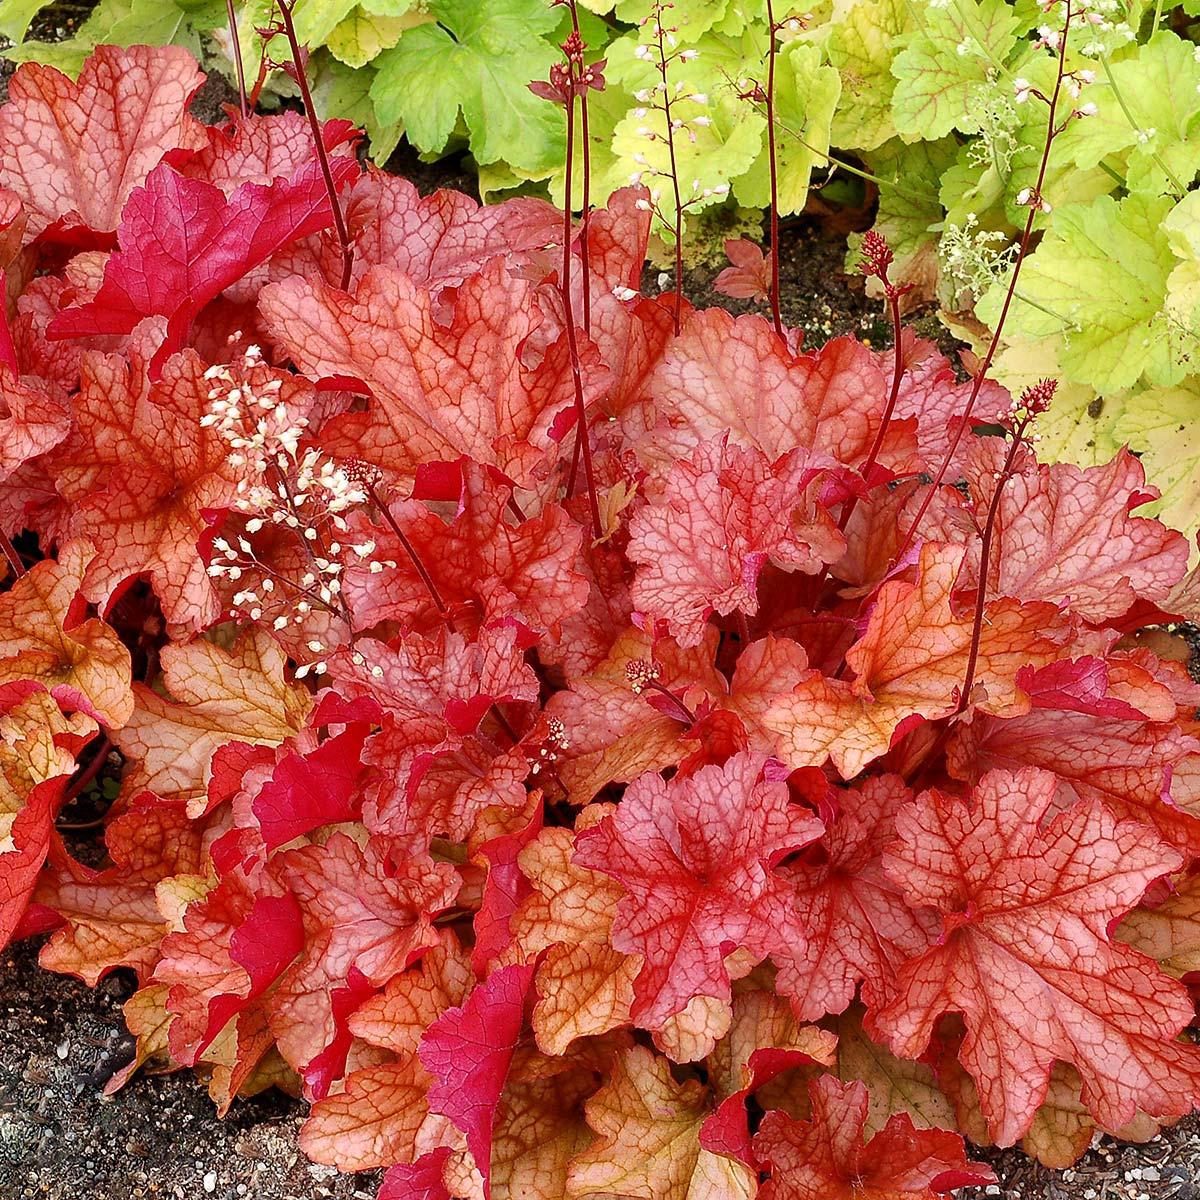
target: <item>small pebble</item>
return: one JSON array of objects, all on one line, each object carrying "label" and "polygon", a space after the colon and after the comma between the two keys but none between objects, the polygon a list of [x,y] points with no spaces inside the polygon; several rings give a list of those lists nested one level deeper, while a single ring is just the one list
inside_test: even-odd
[{"label": "small pebble", "polygon": [[60,1061],[65,1061],[69,1054],[70,1050],[68,1042],[64,1041],[57,1046],[55,1052]]},{"label": "small pebble", "polygon": [[202,1181],[205,1192],[210,1194],[215,1191],[217,1184],[217,1172],[213,1170],[205,1174]]}]

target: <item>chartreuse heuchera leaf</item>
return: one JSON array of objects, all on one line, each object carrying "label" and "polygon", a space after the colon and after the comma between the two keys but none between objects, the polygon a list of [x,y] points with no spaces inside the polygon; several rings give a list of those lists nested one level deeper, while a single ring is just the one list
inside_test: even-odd
[{"label": "chartreuse heuchera leaf", "polygon": [[[1192,465],[1196,379],[1177,329],[1194,319],[1199,239],[1191,197],[1114,187],[1045,212],[1002,364],[1031,384],[1043,345],[1076,380],[1055,446],[1091,441],[1085,465],[1046,462],[1003,386],[962,380],[934,344],[904,330],[899,357],[845,336],[812,350],[762,317],[680,306],[638,291],[655,214],[647,187],[621,188],[580,227],[543,199],[516,197],[489,208],[360,167],[347,121],[322,123],[330,186],[299,114],[231,116],[208,128],[186,115],[201,73],[181,48],[104,48],[72,80],[42,65],[21,66],[0,115],[0,434],[0,939],[50,933],[41,963],[93,983],[118,967],[138,975],[126,1013],[138,1050],[110,1091],[147,1063],[201,1071],[219,1112],[276,1083],[311,1103],[300,1146],[321,1164],[386,1171],[379,1196],[517,1200],[926,1197],[991,1178],[961,1139],[1015,1143],[1059,1166],[1083,1153],[1095,1129],[1148,1132],[1200,1105],[1200,1049],[1179,1037],[1196,1013],[1185,983],[1198,958],[1200,692],[1169,647],[1126,636],[1144,625],[1200,618],[1200,573],[1188,571],[1190,539],[1148,511],[1194,512],[1195,472],[1145,469],[1159,453]],[[476,8],[439,0],[426,23],[400,30],[395,62],[437,41],[459,57],[430,76],[439,138],[515,136],[480,107],[489,80],[514,118],[520,53],[547,54],[557,23],[523,0]],[[957,138],[997,136],[998,125],[905,145],[882,120],[889,89],[873,71],[865,160],[918,195],[910,227],[894,197],[882,210],[923,288],[940,283],[930,236],[946,189],[973,181],[1001,224],[1023,175],[1018,147],[973,177]],[[1022,56],[1023,7],[875,9],[844,34],[841,70],[803,29],[780,38],[781,104],[811,109],[822,141],[856,53],[883,62],[870,30],[897,27],[913,64],[968,15],[996,55]],[[716,95],[719,72],[763,57],[737,6],[711,3],[692,14],[711,47],[696,143],[737,186],[758,186],[763,119]],[[103,821],[104,867],[79,862],[57,828],[62,812],[96,771],[119,796]],[[977,59],[920,100],[937,129],[951,93],[987,84]],[[405,5],[313,7],[312,21],[407,21]],[[626,31],[613,50],[615,80],[646,66]],[[524,15],[534,22],[498,78],[484,51],[515,44]],[[806,168],[794,145],[782,155],[797,205]],[[334,200],[348,220],[354,258],[345,276]],[[598,131],[627,120],[598,104]]]}]

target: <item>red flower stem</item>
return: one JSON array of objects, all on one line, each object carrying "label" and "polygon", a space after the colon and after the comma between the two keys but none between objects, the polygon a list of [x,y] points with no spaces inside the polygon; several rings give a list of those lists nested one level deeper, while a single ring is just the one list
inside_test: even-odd
[{"label": "red flower stem", "polygon": [[[911,524],[901,540],[894,558],[898,561],[909,547],[934,496],[943,481],[963,436],[969,419],[992,364],[1015,293],[1020,272],[1032,236],[1035,217],[1040,208],[1035,201],[1030,206],[1012,273],[999,316],[985,357],[974,377],[972,389],[947,453]],[[1048,167],[1051,148],[1059,130],[1055,126],[1055,116],[1065,73],[1065,59],[1069,28],[1072,16],[1069,2],[1066,19],[1060,40],[1057,76],[1053,93],[1049,103],[1047,132],[1035,187],[1032,193],[1033,199],[1040,197]]]},{"label": "red flower stem", "polygon": [[26,574],[26,568],[18,553],[9,538],[4,532],[0,530],[0,549],[13,571],[15,577],[19,578]]},{"label": "red flower stem", "polygon": [[671,95],[667,78],[667,55],[661,9],[655,21],[659,54],[659,71],[663,86],[663,108],[670,165],[670,173],[675,205],[675,288],[673,310],[673,332],[678,335],[681,328],[681,311],[683,291],[682,272],[682,244],[683,204],[680,188],[671,113]]},{"label": "red flower stem", "polygon": [[1024,421],[1017,426],[998,479],[990,502],[981,539],[979,576],[971,641],[966,669],[957,707],[951,717],[961,714],[967,707],[977,665],[987,591],[987,585],[992,541],[1003,487],[1011,476],[1028,422]]},{"label": "red flower stem", "polygon": [[[588,435],[584,394],[570,283],[571,253],[571,170],[574,147],[574,95],[572,90],[567,101],[566,192],[564,198],[563,260],[560,282],[575,398],[577,425],[575,454],[582,457],[594,539],[599,540],[603,535],[603,527],[597,500],[591,452]],[[575,477],[573,465],[567,496],[571,495]]]},{"label": "red flower stem", "polygon": [[770,300],[774,329],[781,341],[785,339],[781,318],[780,303],[778,185],[777,174],[778,170],[774,113],[774,89],[776,50],[776,26],[773,14],[772,0],[766,0],[768,20],[768,75],[765,101],[767,125],[771,199],[770,210],[771,281]]},{"label": "red flower stem", "polygon": [[430,595],[441,617],[445,620],[450,620],[450,613],[441,596],[435,582],[423,563],[417,551],[393,517],[388,508],[372,486],[368,490],[372,500],[399,541],[406,554],[409,558]]},{"label": "red flower stem", "polygon": [[645,688],[657,691],[670,698],[685,716],[690,724],[695,725],[697,717],[682,700],[657,680],[649,680],[644,684]]},{"label": "red flower stem", "polygon": [[340,286],[343,291],[347,290],[351,279],[353,260],[353,247],[332,175],[327,154],[306,76],[302,53],[295,30],[291,12],[296,0],[278,0],[285,33],[290,45],[295,72],[295,79],[298,84],[333,213],[335,225],[342,254],[343,265]]},{"label": "red flower stem", "polygon": [[[583,171],[579,241],[581,264],[582,302],[582,317],[585,336],[590,336],[590,270],[588,240],[590,213],[590,143],[588,97],[588,89],[584,87],[580,96],[580,104]],[[577,9],[577,0],[567,0],[573,29],[577,37],[581,37]]]},{"label": "red flower stem", "polygon": [[243,63],[241,55],[237,23],[233,0],[226,0],[227,15],[237,80],[241,117],[245,120],[249,115]]}]

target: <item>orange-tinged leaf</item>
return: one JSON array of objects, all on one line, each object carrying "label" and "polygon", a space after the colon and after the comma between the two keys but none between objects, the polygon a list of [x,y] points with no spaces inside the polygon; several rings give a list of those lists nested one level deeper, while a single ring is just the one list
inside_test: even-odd
[{"label": "orange-tinged leaf", "polygon": [[1154,907],[1140,907],[1130,912],[1117,930],[1117,937],[1156,961],[1168,974],[1180,979],[1200,971],[1200,876],[1193,875],[1181,880],[1165,901]]},{"label": "orange-tinged leaf", "polygon": [[[83,592],[106,613],[114,597],[137,575],[147,574],[169,624],[189,633],[208,627],[221,613],[221,604],[198,547],[212,523],[204,514],[229,509],[237,498],[238,471],[229,465],[230,446],[214,427],[200,423],[209,409],[212,383],[204,377],[206,365],[192,350],[170,359],[160,383],[148,388],[137,363],[125,373],[119,360],[104,374],[88,359],[75,405],[79,431],[57,456],[58,471],[82,462],[84,469],[104,466],[100,489],[80,499],[70,520],[73,534],[89,539],[97,549],[84,581]],[[283,395],[290,403],[299,389],[292,384]]]},{"label": "orange-tinged leaf", "polygon": [[628,671],[631,663],[653,661],[658,670],[657,682],[695,711],[707,699],[722,696],[728,687],[714,664],[719,635],[715,629],[706,630],[698,645],[687,650],[664,638],[651,648],[651,639],[641,629],[629,628],[614,640],[604,660],[596,668],[550,699],[545,712],[562,721],[570,744],[557,770],[574,804],[586,803],[609,782],[628,782],[644,772],[677,764],[687,750],[682,740],[687,728],[681,718],[657,711],[648,704],[650,692],[634,693]]},{"label": "orange-tinged leaf", "polygon": [[299,1136],[300,1149],[315,1161],[328,1164],[348,1173],[412,1161],[418,1156],[417,1137],[430,1115],[425,1093],[432,1079],[414,1055],[397,1061],[365,1068],[348,1076],[345,1090],[315,1102]]},{"label": "orange-tinged leaf", "polygon": [[728,1033],[732,1020],[732,1008],[729,1001],[709,996],[697,995],[691,999],[683,1011],[670,1017],[652,1032],[652,1040],[656,1048],[672,1061],[678,1063],[699,1062],[711,1054],[719,1040]]},{"label": "orange-tinged leaf", "polygon": [[305,688],[286,681],[284,655],[266,631],[256,627],[242,635],[229,650],[204,640],[164,647],[161,657],[165,685],[174,702],[140,685],[136,686],[137,708],[117,741],[124,754],[136,760],[134,783],[166,799],[182,799],[194,803],[195,812],[202,811],[214,752],[230,740],[274,747],[300,731],[312,702]]},{"label": "orange-tinged leaf", "polygon": [[94,550],[84,541],[70,541],[60,549],[57,562],[49,559],[36,564],[0,597],[0,685],[22,679],[38,679],[65,709],[79,709],[114,731],[131,719],[134,700],[130,679],[131,660],[115,631],[99,619],[73,620],[72,613],[78,611],[77,597]]},{"label": "orange-tinged leaf", "polygon": [[[549,431],[556,415],[575,401],[568,358],[549,350],[538,366],[524,366],[520,349],[542,320],[532,284],[509,274],[503,261],[495,261],[459,284],[448,320],[436,321],[432,293],[392,266],[370,267],[352,296],[320,281],[296,276],[262,289],[259,311],[302,372],[313,378],[340,376],[361,379],[373,393],[368,412],[340,417],[326,433],[326,446],[333,451],[357,455],[391,472],[412,476],[421,463],[457,461],[461,456],[498,468],[521,487],[535,486],[537,473],[558,458],[559,450]],[[603,391],[609,374],[584,341],[586,401],[592,401]]]},{"label": "orange-tinged leaf", "polygon": [[[898,725],[915,715],[930,720],[954,713],[964,679],[972,639],[973,611],[957,614],[950,603],[964,555],[962,547],[927,542],[921,549],[917,584],[895,579],[881,586],[864,635],[845,655],[856,677],[850,684],[813,671],[764,713],[764,722],[778,734],[780,751],[792,767],[821,766],[828,755],[844,778],[856,776],[868,762],[886,752]],[[1065,656],[1070,624],[1053,605],[999,600],[986,605],[976,665],[974,706],[985,712],[1008,718],[1028,709],[1028,700],[1016,685],[1021,668],[1043,666]]]},{"label": "orange-tinged leaf", "polygon": [[145,809],[134,809],[110,823],[105,834],[113,866],[98,872],[67,859],[43,874],[34,898],[59,913],[67,923],[53,935],[38,959],[48,969],[75,975],[92,986],[115,966],[131,967],[145,979],[158,961],[160,942],[170,929],[158,901],[157,886],[175,876],[193,877],[204,873],[203,826],[188,820],[180,808],[157,804]]},{"label": "orange-tinged leaf", "polygon": [[[837,1038],[836,1074],[845,1082],[859,1081],[867,1087],[869,1100],[864,1132],[869,1136],[881,1130],[890,1118],[899,1113],[907,1113],[916,1128],[955,1128],[954,1108],[941,1089],[934,1071],[927,1063],[896,1056],[885,1046],[867,1036],[862,1029],[863,1007],[856,1002],[840,1016],[835,1026]],[[974,1130],[962,1130],[974,1140]]]},{"label": "orange-tinged leaf", "polygon": [[453,932],[442,931],[440,942],[427,951],[418,962],[391,980],[383,992],[366,1000],[350,1017],[348,1024],[353,1034],[402,1058],[415,1053],[426,1028],[446,1010],[464,1002],[475,983],[469,956]]},{"label": "orange-tinged leaf", "polygon": [[614,1195],[650,1200],[750,1200],[756,1189],[757,1178],[745,1165],[700,1149],[698,1131],[709,1112],[706,1089],[695,1080],[680,1084],[671,1077],[668,1061],[642,1046],[633,1046],[616,1061],[609,1083],[592,1097],[585,1105],[588,1125],[600,1136],[596,1142],[573,1160],[569,1170],[567,1195],[573,1200]]},{"label": "orange-tinged leaf", "polygon": [[548,948],[535,976],[535,990],[540,998],[533,1009],[532,1026],[539,1048],[547,1054],[562,1055],[578,1037],[595,1036],[630,1024],[634,981],[642,964],[639,956],[622,954],[605,943],[570,943],[556,942]]},{"label": "orange-tinged leaf", "polygon": [[975,1080],[992,1135],[998,1144],[1009,1145],[1029,1129],[1056,1058],[1074,1064],[1083,1079],[1083,1101],[1101,1125],[1119,1128],[1139,1109],[1156,1116],[1180,1115],[1200,1100],[1200,1051],[1174,1040],[1194,1014],[1186,989],[1160,972],[1154,961],[1109,937],[1108,927],[1136,903],[1153,880],[1176,869],[1181,858],[1142,824],[1117,821],[1097,803],[1079,803],[1042,826],[1054,796],[1054,776],[1030,769],[1016,774],[992,771],[974,789],[973,806],[933,790],[902,810],[897,819],[898,840],[887,857],[886,870],[903,888],[910,903],[935,906],[942,914],[944,931],[939,944],[900,967],[888,1003],[870,1016],[867,1028],[902,1056],[915,1057],[925,1050],[937,1019],[946,1011],[963,1012],[967,1030],[959,1058]]},{"label": "orange-tinged leaf", "polygon": [[1152,826],[1166,842],[1190,853],[1200,852],[1200,804],[1187,786],[1184,771],[1196,758],[1200,744],[1175,722],[1163,723],[1107,718],[1099,720],[1092,714],[1034,707],[1028,714],[1007,721],[985,716],[954,732],[947,748],[947,765],[952,776],[972,784],[993,768],[1016,771],[1032,766],[1052,772],[1056,778],[1055,809],[1065,809],[1080,800],[1100,802],[1119,819],[1137,820]]},{"label": "orange-tinged leaf", "polygon": [[510,1082],[500,1100],[492,1151],[491,1188],[492,1200],[560,1200],[567,1195],[567,1179],[571,1161],[594,1139],[583,1117],[583,1102],[595,1089],[595,1079],[591,1071],[577,1069],[530,1081]]}]

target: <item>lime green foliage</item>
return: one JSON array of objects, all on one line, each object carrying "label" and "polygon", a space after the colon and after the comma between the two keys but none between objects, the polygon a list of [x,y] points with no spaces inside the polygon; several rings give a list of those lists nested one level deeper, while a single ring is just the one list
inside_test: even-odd
[{"label": "lime green foliage", "polygon": [[404,32],[396,46],[376,59],[377,76],[370,93],[382,123],[403,122],[413,143],[424,151],[441,152],[454,134],[461,112],[475,157],[481,164],[504,160],[518,170],[545,173],[562,161],[565,150],[564,123],[560,112],[528,91],[528,81],[546,77],[559,54],[549,38],[559,27],[561,11],[552,10],[541,0],[430,0],[429,11],[436,21]]}]

